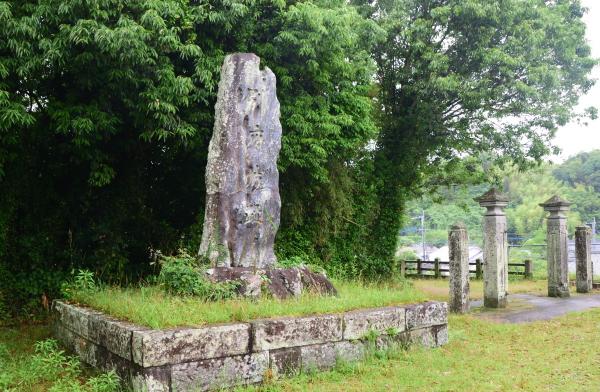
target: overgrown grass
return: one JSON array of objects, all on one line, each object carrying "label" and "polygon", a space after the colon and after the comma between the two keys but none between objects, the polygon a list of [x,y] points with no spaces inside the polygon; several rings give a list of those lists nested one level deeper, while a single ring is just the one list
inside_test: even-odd
[{"label": "overgrown grass", "polygon": [[[333,370],[278,380],[269,379],[264,385],[235,388],[237,392],[316,391],[508,391],[566,390],[591,391],[600,390],[600,341],[597,337],[600,332],[600,309],[571,314],[556,319],[524,324],[498,324],[468,316],[449,315],[450,344],[431,350],[415,349],[386,353],[382,352],[359,363],[347,363]],[[96,374],[84,369],[78,373],[66,369],[54,360],[47,362],[53,365],[48,374],[38,369],[49,369],[31,356],[48,357],[48,350],[41,356],[34,349],[34,342],[49,338],[49,327],[22,327],[17,329],[0,328],[0,347],[4,347],[0,367],[0,390],[65,392],[70,391],[98,391]],[[431,296],[432,289],[442,287],[447,291],[448,280],[414,280],[414,292],[424,289],[422,296]],[[511,281],[508,286],[514,294],[518,289],[528,293],[546,282]],[[472,281],[472,292],[476,291],[475,287],[482,282]],[[106,392],[118,390],[107,386]],[[344,290],[344,285],[337,282],[339,289]]]},{"label": "overgrown grass", "polygon": [[56,341],[49,339],[50,332],[48,326],[23,326],[16,328],[0,328],[0,391],[11,391],[87,392],[112,392],[120,390],[118,379],[114,374],[100,374],[89,369],[84,368],[77,357],[68,355],[58,347]]},{"label": "overgrown grass", "polygon": [[156,286],[144,286],[137,288],[127,288],[109,287],[94,291],[82,291],[73,298],[76,302],[89,306],[113,316],[129,320],[136,323],[154,328],[161,328],[179,326],[199,326],[207,324],[237,321],[245,321],[260,318],[336,313],[359,309],[380,307],[426,301],[427,297],[404,281],[399,280],[386,283],[368,283],[334,280],[334,284],[340,293],[338,297],[323,296],[315,293],[306,293],[296,299],[278,300],[270,298],[264,298],[259,301],[241,298],[216,301],[207,301],[191,296],[176,296],[167,293]]},{"label": "overgrown grass", "polygon": [[476,319],[471,316],[449,315],[450,342],[447,346],[430,350],[419,349],[395,352],[391,358],[372,357],[361,363],[349,364],[333,370],[281,380],[257,387],[236,388],[236,392],[261,391],[371,391],[567,391],[600,391],[600,341],[597,337],[600,330],[600,309],[577,313],[572,313],[557,319],[526,324],[500,324]]}]

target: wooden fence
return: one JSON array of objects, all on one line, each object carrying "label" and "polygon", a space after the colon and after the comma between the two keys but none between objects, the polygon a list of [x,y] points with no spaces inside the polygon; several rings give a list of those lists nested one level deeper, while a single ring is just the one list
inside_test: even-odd
[{"label": "wooden fence", "polygon": [[[400,260],[401,275],[404,277],[431,277],[436,278],[447,277],[449,273],[449,261],[442,261],[436,258],[434,261],[416,260]],[[532,264],[532,260],[527,259],[522,263],[508,263],[509,268],[513,266],[513,269],[508,271],[509,275],[522,275],[526,279],[531,279],[533,275]],[[469,263],[470,266],[475,266],[475,271],[470,271],[470,275],[474,275],[475,279],[483,279],[483,264],[481,259],[478,259],[474,262]]]}]

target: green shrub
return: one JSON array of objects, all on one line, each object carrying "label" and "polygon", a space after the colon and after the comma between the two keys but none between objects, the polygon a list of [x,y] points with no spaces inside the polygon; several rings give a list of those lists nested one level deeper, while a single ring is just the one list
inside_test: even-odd
[{"label": "green shrub", "polygon": [[178,255],[170,256],[159,255],[159,262],[161,266],[161,270],[158,277],[158,283],[167,291],[173,294],[180,295],[193,295],[210,300],[217,300],[231,298],[235,296],[235,290],[239,283],[237,282],[222,282],[216,283],[209,281],[206,277],[206,269],[199,258],[189,255],[184,248]]}]

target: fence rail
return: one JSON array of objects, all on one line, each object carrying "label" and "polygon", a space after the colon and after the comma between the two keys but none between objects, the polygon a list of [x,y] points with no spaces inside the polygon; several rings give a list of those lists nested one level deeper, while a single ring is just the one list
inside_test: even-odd
[{"label": "fence rail", "polygon": [[[419,260],[400,260],[401,270],[401,275],[404,277],[428,277],[441,278],[449,275],[449,267],[450,261],[442,261],[438,258],[433,261]],[[508,267],[513,267],[513,270],[508,271],[508,275],[520,275],[528,279],[532,278],[532,260],[527,259],[522,263],[508,263]],[[468,272],[471,274],[475,275],[475,279],[483,279],[483,263],[481,259],[476,259],[475,263],[470,261],[469,266],[475,266],[475,270]],[[522,269],[524,270],[514,270],[514,268]],[[442,268],[442,266],[448,266],[448,268]],[[443,274],[445,271],[446,275]]]}]

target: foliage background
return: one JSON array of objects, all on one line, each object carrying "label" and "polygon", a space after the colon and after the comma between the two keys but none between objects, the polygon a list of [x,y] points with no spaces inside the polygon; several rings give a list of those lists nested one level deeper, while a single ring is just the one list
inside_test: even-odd
[{"label": "foliage background", "polygon": [[353,277],[389,274],[406,202],[418,195],[434,192],[437,187],[463,183],[479,184],[497,176],[497,169],[512,161],[524,169],[534,166],[554,150],[550,142],[557,126],[577,116],[572,110],[578,99],[593,83],[586,75],[596,63],[584,39],[583,10],[578,1],[508,0],[411,0],[370,2],[333,0],[302,1],[266,0],[119,0],[0,0],[0,205],[0,316],[38,310],[59,289],[61,280],[74,269],[88,268],[105,280],[126,283],[156,272],[150,264],[156,248],[168,254],[181,247],[198,248],[204,205],[204,172],[220,66],[226,53],[255,52],[277,75],[284,133],[279,164],[283,210],[275,249],[280,258],[300,257],[331,272]]}]

